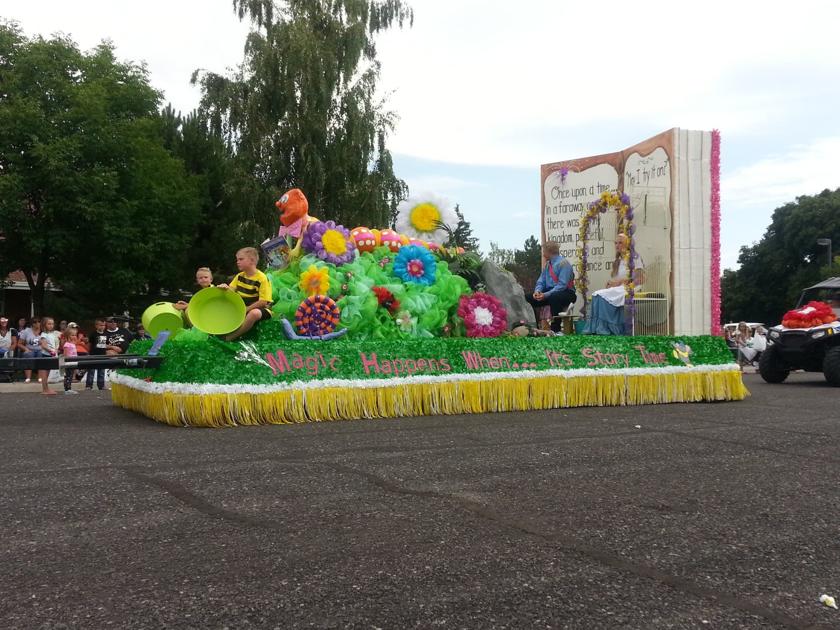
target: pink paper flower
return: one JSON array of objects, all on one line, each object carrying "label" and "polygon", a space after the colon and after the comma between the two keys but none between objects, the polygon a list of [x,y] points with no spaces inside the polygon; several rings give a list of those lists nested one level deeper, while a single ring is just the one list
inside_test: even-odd
[{"label": "pink paper flower", "polygon": [[500,301],[494,296],[483,293],[475,293],[471,295],[461,296],[457,313],[464,321],[467,337],[496,337],[502,334],[507,328],[507,314]]}]

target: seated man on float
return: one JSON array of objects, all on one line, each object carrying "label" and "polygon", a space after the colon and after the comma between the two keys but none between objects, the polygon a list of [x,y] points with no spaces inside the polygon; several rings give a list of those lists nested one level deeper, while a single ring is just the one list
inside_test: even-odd
[{"label": "seated man on float", "polygon": [[[583,334],[611,335],[622,335],[627,334],[625,328],[624,306],[626,295],[626,285],[628,281],[628,264],[625,257],[630,240],[626,234],[620,233],[616,236],[615,243],[616,256],[612,268],[612,274],[605,288],[594,292],[589,307],[589,315],[582,330]],[[633,281],[635,286],[639,286],[644,283],[644,264],[638,253],[634,252],[633,260],[634,264]]]},{"label": "seated man on float", "polygon": [[562,323],[555,317],[560,313],[566,310],[576,299],[574,280],[574,272],[572,266],[566,258],[560,255],[559,243],[548,241],[541,246],[545,265],[538,279],[532,296],[526,296],[527,301],[536,309],[546,306],[550,307],[552,318],[551,328],[555,333],[561,330]]},{"label": "seated man on float", "polygon": [[272,303],[272,289],[270,281],[264,273],[257,269],[260,254],[254,247],[246,247],[237,251],[236,256],[237,267],[240,271],[229,284],[220,284],[219,288],[227,290],[233,290],[241,296],[246,305],[246,316],[239,328],[225,337],[225,341],[233,341],[250,330],[257,322],[271,319],[272,313],[269,308]]}]

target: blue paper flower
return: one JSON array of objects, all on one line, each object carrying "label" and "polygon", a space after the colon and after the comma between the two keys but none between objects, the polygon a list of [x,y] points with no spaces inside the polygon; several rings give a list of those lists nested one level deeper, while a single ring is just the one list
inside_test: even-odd
[{"label": "blue paper flower", "polygon": [[405,282],[410,282],[429,286],[435,282],[436,270],[436,261],[433,255],[425,248],[417,246],[404,246],[399,251],[394,261],[393,270],[394,274]]}]

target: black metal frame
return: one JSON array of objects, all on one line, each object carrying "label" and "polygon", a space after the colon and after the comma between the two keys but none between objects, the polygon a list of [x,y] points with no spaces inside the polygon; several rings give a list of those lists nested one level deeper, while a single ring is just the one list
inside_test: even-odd
[{"label": "black metal frame", "polygon": [[157,356],[131,355],[86,355],[88,356],[71,357],[65,358],[65,356],[28,358],[23,357],[15,358],[0,358],[0,370],[49,370],[66,368],[77,369],[93,369],[100,368],[111,369],[126,368],[130,369],[157,368],[163,362],[163,357]]}]

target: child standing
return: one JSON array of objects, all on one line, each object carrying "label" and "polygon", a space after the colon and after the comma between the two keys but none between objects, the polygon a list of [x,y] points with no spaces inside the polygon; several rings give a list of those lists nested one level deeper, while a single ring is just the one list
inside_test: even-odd
[{"label": "child standing", "polygon": [[18,341],[16,330],[8,326],[8,318],[0,317],[0,359],[8,355],[8,359],[12,357]]},{"label": "child standing", "polygon": [[[60,341],[60,334],[55,329],[55,324],[54,319],[50,317],[46,317],[42,321],[44,329],[40,336],[40,344],[43,356],[56,357],[58,353]],[[56,395],[55,391],[49,388],[49,380],[50,370],[39,370],[38,373],[42,386],[42,394],[47,395]]]},{"label": "child standing", "polygon": [[[78,329],[68,326],[64,334],[65,340],[62,346],[62,351],[65,358],[75,359],[78,355],[77,340],[78,342]],[[76,369],[66,367],[64,377],[64,394],[77,394],[79,393],[71,389]]]},{"label": "child standing", "polygon": [[[95,331],[89,336],[89,355],[105,355],[108,348],[108,339],[106,331],[106,323],[104,318],[97,318],[95,321]],[[87,370],[86,379],[86,390],[92,390],[93,386],[94,372],[96,372],[96,380],[98,389],[105,390],[105,368],[91,368]]]},{"label": "child standing", "polygon": [[250,330],[257,322],[270,319],[273,315],[269,308],[272,303],[272,289],[270,281],[264,273],[257,269],[259,254],[255,248],[249,247],[237,250],[236,257],[237,266],[240,271],[229,284],[220,284],[219,288],[233,290],[241,296],[246,305],[246,315],[245,319],[238,329],[225,337],[225,341],[233,341]]},{"label": "child standing", "polygon": [[[18,341],[18,346],[21,352],[22,358],[39,358],[44,356],[41,347],[41,319],[36,317],[32,321],[30,326],[19,332]],[[32,375],[32,370],[25,368],[25,383],[29,383]]]}]

